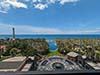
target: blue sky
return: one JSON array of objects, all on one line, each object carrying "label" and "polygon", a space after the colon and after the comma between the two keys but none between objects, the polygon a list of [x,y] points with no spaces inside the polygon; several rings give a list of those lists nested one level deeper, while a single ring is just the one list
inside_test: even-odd
[{"label": "blue sky", "polygon": [[100,34],[100,0],[0,0],[0,34],[11,34],[11,28],[14,27],[16,28],[16,34]]}]

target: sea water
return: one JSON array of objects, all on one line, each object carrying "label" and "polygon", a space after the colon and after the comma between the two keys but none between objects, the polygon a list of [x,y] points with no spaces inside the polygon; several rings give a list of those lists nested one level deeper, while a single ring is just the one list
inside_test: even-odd
[{"label": "sea water", "polygon": [[[60,37],[60,39],[73,38],[100,38],[100,35],[93,34],[91,35],[61,35],[63,34],[59,35],[61,34],[57,35],[59,34],[55,35],[54,34],[52,35],[44,35],[40,34],[42,35],[16,35],[16,38],[25,39],[30,39],[34,38],[32,39],[37,38],[44,38],[49,40],[50,39],[59,39]],[[12,38],[12,35],[0,35],[0,39]]]}]

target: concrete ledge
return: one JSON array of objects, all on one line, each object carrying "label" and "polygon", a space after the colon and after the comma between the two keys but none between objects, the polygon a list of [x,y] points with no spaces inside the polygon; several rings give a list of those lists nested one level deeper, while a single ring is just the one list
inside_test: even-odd
[{"label": "concrete ledge", "polygon": [[21,72],[0,72],[1,75],[32,75],[30,74],[34,75],[39,74],[45,75],[43,74],[81,74],[92,73],[90,74],[96,73],[100,73],[100,70],[95,70],[97,71],[93,70],[83,70],[85,71],[81,70],[83,71],[47,71],[49,72],[45,71],[46,72],[42,71],[35,71]]}]

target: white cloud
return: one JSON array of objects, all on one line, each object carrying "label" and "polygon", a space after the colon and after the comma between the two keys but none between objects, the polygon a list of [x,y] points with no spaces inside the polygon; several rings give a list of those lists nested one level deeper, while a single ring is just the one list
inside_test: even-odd
[{"label": "white cloud", "polygon": [[62,31],[58,29],[54,28],[45,28],[39,27],[41,28],[37,27],[32,28],[35,29],[33,31],[34,33],[43,34],[57,34],[62,33]]},{"label": "white cloud", "polygon": [[42,10],[49,7],[47,6],[49,5],[40,3],[38,4],[34,4],[34,8],[36,8]]},{"label": "white cloud", "polygon": [[[100,29],[90,29],[86,30],[72,30],[67,32],[68,34],[100,34]],[[66,33],[66,32],[65,32],[65,33]]]},{"label": "white cloud", "polygon": [[7,11],[0,10],[1,13],[7,13]]},{"label": "white cloud", "polygon": [[[14,25],[4,24],[0,24],[0,34],[12,34],[12,28],[14,27],[16,30],[16,34],[55,34],[64,33],[59,29],[54,28],[40,27],[35,27],[28,25]],[[23,30],[23,28],[24,28],[24,29]]]},{"label": "white cloud", "polygon": [[19,2],[16,0],[6,0],[5,3],[7,3],[13,6],[13,7],[20,8],[27,8],[27,5],[21,2]]},{"label": "white cloud", "polygon": [[[82,30],[66,30],[54,28],[44,27],[36,27],[28,25],[16,25],[2,24],[1,22],[0,27],[0,34],[12,34],[12,28],[14,27],[16,30],[16,34],[100,34],[100,28],[96,29],[97,28],[93,29],[89,29],[85,30],[86,29]],[[24,28],[24,29],[23,30],[23,28]]]},{"label": "white cloud", "polygon": [[91,34],[97,33],[98,34],[99,33],[100,35],[100,29],[94,29],[92,30],[87,30],[83,32],[86,33],[93,33]]},{"label": "white cloud", "polygon": [[49,4],[50,3],[54,3],[58,0],[47,0]]},{"label": "white cloud", "polygon": [[49,5],[52,4],[58,3],[62,5],[64,5],[66,3],[72,3],[80,1],[78,0],[32,0],[34,7],[41,10],[42,8],[42,10],[46,8],[48,8]]},{"label": "white cloud", "polygon": [[6,3],[4,2],[6,1],[1,1],[0,4],[0,12],[4,13],[8,13],[7,12],[10,8],[10,4]]},{"label": "white cloud", "polygon": [[10,6],[17,8],[27,8],[27,5],[21,2],[19,2],[16,0],[0,0],[0,12],[4,13],[8,13],[6,12],[12,7]]},{"label": "white cloud", "polygon": [[33,3],[39,2],[43,2],[47,3],[45,2],[50,3],[56,3],[57,2],[62,4],[67,3],[74,2],[78,2],[80,0],[32,0]]},{"label": "white cloud", "polygon": [[64,5],[65,3],[69,3],[78,2],[80,0],[59,0],[60,2],[60,4]]},{"label": "white cloud", "polygon": [[5,13],[7,13],[8,10],[12,8],[10,7],[19,8],[27,8],[31,6],[32,6],[37,9],[42,10],[49,7],[49,5],[57,3],[63,5],[67,3],[72,3],[80,1],[78,0],[0,0],[0,12]]}]

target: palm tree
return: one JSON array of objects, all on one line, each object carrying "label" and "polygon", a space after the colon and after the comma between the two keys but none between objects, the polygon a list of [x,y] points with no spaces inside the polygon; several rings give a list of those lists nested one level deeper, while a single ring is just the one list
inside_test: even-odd
[{"label": "palm tree", "polygon": [[100,61],[100,51],[95,51],[95,58],[96,62]]},{"label": "palm tree", "polygon": [[18,49],[14,48],[13,47],[10,51],[10,55],[13,57],[16,56],[17,52]]}]

